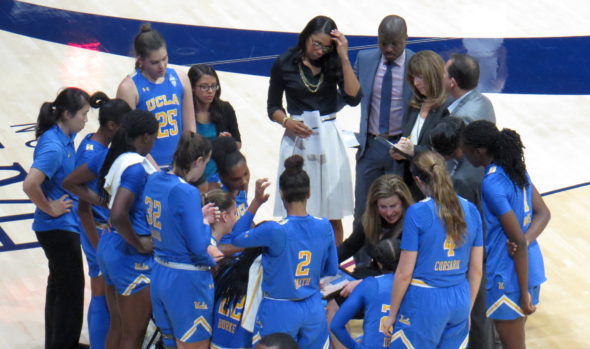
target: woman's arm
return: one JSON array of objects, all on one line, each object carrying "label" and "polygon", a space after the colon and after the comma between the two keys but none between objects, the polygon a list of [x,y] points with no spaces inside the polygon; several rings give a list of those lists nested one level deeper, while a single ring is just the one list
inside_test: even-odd
[{"label": "woman's arm", "polygon": [[[343,345],[347,348],[358,348],[359,346],[350,335],[346,329],[345,325],[365,306],[363,294],[367,288],[367,281],[372,279],[368,279],[363,281],[344,303],[343,303],[334,316],[330,325],[330,330]],[[364,334],[367,336],[371,334]]]},{"label": "woman's arm", "polygon": [[310,136],[312,133],[311,129],[305,125],[302,121],[297,121],[288,117],[282,105],[283,94],[285,90],[285,88],[282,76],[281,63],[278,58],[272,66],[267,101],[267,109],[269,117],[275,122],[282,125],[285,128],[294,133],[298,136],[304,138]]},{"label": "woman's arm", "polygon": [[196,133],[196,122],[194,109],[192,88],[189,80],[187,74],[181,71],[176,70],[177,74],[180,78],[184,89],[184,95],[182,99],[182,119],[183,125],[181,131],[189,130]]},{"label": "woman's arm", "polygon": [[386,335],[391,336],[393,331],[393,326],[397,317],[402,301],[410,284],[414,270],[417,257],[417,251],[410,251],[402,250],[398,266],[395,275],[393,286],[391,304],[390,312],[388,318],[384,324],[384,330],[386,331]]},{"label": "woman's arm", "polygon": [[348,55],[348,42],[344,34],[337,30],[331,31],[332,39],[335,43],[337,52],[341,62],[344,84],[343,92],[350,97],[359,97],[354,99],[354,101],[346,101],[349,102],[354,102],[348,104],[357,105],[360,101],[360,84],[355,74]]},{"label": "woman's arm", "polygon": [[483,264],[483,247],[481,246],[471,247],[470,261],[469,264],[468,275],[467,275],[469,283],[470,289],[470,309],[472,309],[481,284]]},{"label": "woman's arm", "polygon": [[226,130],[229,132],[236,142],[241,143],[241,136],[237,119],[235,111],[232,105],[228,102],[223,102],[222,100],[220,107],[221,107],[222,117],[226,126]]},{"label": "woman's arm", "polygon": [[96,227],[96,223],[92,211],[92,205],[86,201],[83,200],[79,200],[78,205],[78,214],[80,218],[81,223],[84,230],[83,232],[88,238],[94,249],[96,250],[98,245],[99,238],[98,233]]},{"label": "woman's arm", "polygon": [[354,228],[350,236],[345,240],[337,247],[338,257],[339,262],[341,263],[351,257],[360,250],[363,245],[365,241],[365,234],[361,224],[359,222]]},{"label": "woman's arm", "polygon": [[135,194],[130,190],[120,186],[115,195],[115,198],[111,209],[110,220],[116,231],[132,246],[140,253],[145,254],[151,253],[153,249],[153,243],[150,236],[141,237],[135,233],[129,215],[135,199]]},{"label": "woman's arm", "polygon": [[36,168],[31,168],[31,169],[23,182],[23,190],[35,206],[42,211],[52,217],[58,217],[66,213],[70,212],[70,208],[73,206],[73,202],[66,194],[56,200],[51,200],[46,197],[42,190],[41,185],[45,181],[46,177],[44,173]]},{"label": "woman's arm", "polygon": [[551,217],[551,214],[543,199],[539,193],[534,185],[532,187],[532,204],[533,212],[532,221],[525,234],[526,239],[528,244],[536,240],[539,235],[543,232],[549,221]]},{"label": "woman's arm", "polygon": [[86,185],[96,179],[96,175],[90,170],[87,163],[77,167],[77,168],[65,178],[62,184],[65,190],[66,190],[77,196],[81,201],[85,201],[93,205],[102,206],[106,206],[106,201]]},{"label": "woman's arm", "polygon": [[126,101],[132,110],[136,109],[139,100],[139,96],[135,85],[132,79],[128,76],[126,76],[119,85],[116,93],[116,97]]},{"label": "woman's arm", "polygon": [[527,240],[522,232],[520,225],[514,212],[513,211],[509,211],[499,217],[503,229],[509,240],[516,244],[516,251],[513,256],[516,271],[520,288],[520,305],[522,310],[525,315],[530,315],[537,309],[532,305],[530,295],[528,292],[528,245]]}]

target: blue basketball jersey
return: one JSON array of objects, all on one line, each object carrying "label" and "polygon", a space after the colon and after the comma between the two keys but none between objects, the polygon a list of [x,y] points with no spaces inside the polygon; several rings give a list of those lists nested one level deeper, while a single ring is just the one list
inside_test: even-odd
[{"label": "blue basketball jersey", "polygon": [[183,129],[182,120],[182,103],[184,95],[184,89],[182,83],[174,69],[168,68],[163,82],[158,84],[151,82],[138,69],[131,77],[135,84],[139,97],[138,103],[136,109],[151,111],[159,122],[159,128],[156,141],[150,153],[159,166],[171,166],[173,154]]},{"label": "blue basketball jersey", "polygon": [[288,216],[280,222],[267,222],[233,238],[232,244],[239,247],[249,247],[264,246],[262,261],[263,273],[262,291],[269,297],[277,299],[305,299],[319,292],[319,281],[322,276],[337,274],[338,264],[336,247],[332,228],[328,220],[307,215],[308,216]]},{"label": "blue basketball jersey", "polygon": [[[41,189],[48,200],[57,200],[64,195],[68,195],[69,199],[75,200],[75,197],[66,192],[62,185],[63,180],[75,169],[75,158],[74,139],[77,134],[67,135],[60,129],[58,125],[54,125],[49,129],[39,138],[34,151],[34,158],[32,166],[43,173],[46,177],[44,181],[41,185]],[[79,222],[75,209],[63,214],[58,217],[53,217],[36,207],[32,227],[34,231],[64,230],[76,233],[80,233],[81,228]]]},{"label": "blue basketball jersey", "polygon": [[458,246],[446,236],[446,229],[438,214],[438,207],[434,200],[429,197],[409,207],[404,217],[404,222],[401,249],[418,252],[413,278],[430,286],[437,287],[450,287],[465,281],[469,265],[471,247],[483,245],[483,238],[481,218],[475,205],[460,197],[458,198],[464,213],[467,230],[463,237],[462,243]]},{"label": "blue basketball jersey", "polygon": [[[103,160],[93,166],[99,170],[95,172],[91,170],[97,177],[91,182],[86,185],[97,194],[99,192],[98,187],[98,173],[104,161],[104,157],[97,157],[97,154],[107,154],[108,148],[102,144],[90,138],[95,134],[88,134],[81,142],[76,152],[75,159],[75,167],[77,168],[85,164],[90,168],[93,160],[102,158]],[[101,224],[107,223],[109,215],[109,209],[105,207],[93,205],[92,208],[94,218],[96,223]]]},{"label": "blue basketball jersey", "polygon": [[164,172],[156,172],[149,177],[145,188],[143,202],[154,243],[154,256],[169,262],[212,266],[216,265],[207,252],[211,239],[211,231],[209,226],[204,224],[203,219],[200,193],[197,188],[187,183],[178,176]]},{"label": "blue basketball jersey", "polygon": [[[491,288],[498,275],[506,292],[520,291],[520,289],[513,259],[509,255],[506,247],[507,237],[500,222],[500,217],[510,211],[514,212],[524,234],[529,227],[532,219],[532,184],[527,173],[527,179],[529,184],[522,188],[518,188],[510,179],[502,167],[492,164],[486,168],[486,173],[482,185],[482,193],[483,213],[487,228],[486,255],[487,253],[486,271],[487,288]],[[534,287],[546,281],[543,259],[539,245],[536,240],[529,244],[528,250],[529,262],[529,287]]]},{"label": "blue basketball jersey", "polygon": [[143,203],[143,192],[148,176],[144,168],[141,163],[140,163],[129,166],[122,172],[119,188],[124,188],[130,191],[134,194],[134,202],[129,213],[133,228],[137,234],[143,236],[150,235],[150,231],[146,219],[146,211],[145,206]]},{"label": "blue basketball jersey", "polygon": [[[392,273],[379,276],[367,278],[360,283],[342,305],[334,317],[331,324],[331,330],[342,343],[348,348],[365,348],[369,349],[382,348],[389,348],[390,341],[390,337],[386,336],[381,324],[389,315],[393,281],[394,276]],[[345,328],[346,323],[353,318],[356,313],[364,308],[363,333],[363,338],[361,343],[356,343]]]},{"label": "blue basketball jersey", "polygon": [[252,348],[252,333],[244,329],[241,325],[241,320],[246,298],[244,295],[238,302],[232,305],[228,304],[225,298],[217,300],[215,304],[213,318],[213,332],[211,340],[211,348]]}]

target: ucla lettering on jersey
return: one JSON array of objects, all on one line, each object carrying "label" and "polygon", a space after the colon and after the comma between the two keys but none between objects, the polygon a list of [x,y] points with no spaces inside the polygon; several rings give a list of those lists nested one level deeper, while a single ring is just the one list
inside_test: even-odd
[{"label": "ucla lettering on jersey", "polygon": [[159,127],[156,141],[152,150],[151,154],[155,161],[161,166],[167,166],[171,164],[174,151],[183,128],[182,121],[182,101],[184,97],[184,89],[174,69],[168,68],[163,82],[158,84],[152,82],[145,78],[138,69],[131,77],[135,84],[138,92],[139,98],[137,108],[152,112],[158,121]]}]

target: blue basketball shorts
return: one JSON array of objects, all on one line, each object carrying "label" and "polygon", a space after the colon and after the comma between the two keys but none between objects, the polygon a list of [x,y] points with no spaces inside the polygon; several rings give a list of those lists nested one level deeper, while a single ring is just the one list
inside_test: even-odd
[{"label": "blue basketball shorts", "polygon": [[418,348],[422,349],[435,348],[463,348],[467,346],[470,309],[470,292],[467,280],[458,285],[444,288],[431,287],[422,282],[418,283],[413,280],[406,293],[395,322],[390,348]]},{"label": "blue basketball shorts", "polygon": [[[520,307],[520,290],[507,292],[506,287],[507,285],[503,282],[501,277],[497,276],[494,280],[492,288],[487,288],[487,297],[486,304],[487,306],[486,317],[496,320],[513,320],[525,316]],[[540,285],[529,287],[529,293],[531,294],[532,304],[535,305],[539,304]]]},{"label": "blue basketball shorts", "polygon": [[171,333],[179,341],[189,343],[202,341],[210,338],[212,334],[212,323],[214,303],[214,286],[211,271],[184,270],[174,269],[155,263],[152,275],[151,293],[153,314],[157,325],[161,328],[163,333]]},{"label": "blue basketball shorts", "polygon": [[320,292],[303,300],[294,301],[290,300],[279,300],[263,298],[258,311],[257,318],[252,341],[254,346],[263,337],[269,334],[280,332],[286,333],[292,336],[297,342],[300,348],[313,349],[318,349],[329,348],[329,335],[326,316],[326,312],[323,305]]},{"label": "blue basketball shorts", "polygon": [[153,264],[153,255],[139,254],[136,249],[128,244],[120,235],[115,232],[105,232],[99,242],[97,250],[97,259],[106,284],[114,286],[118,294],[126,296],[131,295],[150,285],[150,277]]},{"label": "blue basketball shorts", "polygon": [[[101,273],[97,259],[96,255],[96,251],[92,245],[85,231],[80,233],[81,244],[82,248],[86,257],[87,262],[89,271],[88,273],[90,278],[95,278],[101,275]],[[101,224],[96,227],[99,239],[102,237],[104,230],[108,229],[106,226]]]}]

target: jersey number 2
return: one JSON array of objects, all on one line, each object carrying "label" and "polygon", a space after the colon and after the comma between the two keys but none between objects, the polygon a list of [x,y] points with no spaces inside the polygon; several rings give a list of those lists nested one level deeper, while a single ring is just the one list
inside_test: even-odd
[{"label": "jersey number 2", "polygon": [[297,266],[295,276],[297,277],[304,276],[308,276],[309,274],[309,265],[311,261],[311,252],[306,250],[302,251],[299,251],[298,258],[300,261]]}]

